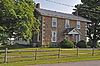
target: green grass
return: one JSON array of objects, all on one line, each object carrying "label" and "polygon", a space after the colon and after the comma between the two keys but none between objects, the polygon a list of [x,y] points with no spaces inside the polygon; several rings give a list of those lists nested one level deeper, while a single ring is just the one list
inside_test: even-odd
[{"label": "green grass", "polygon": [[[73,62],[79,61],[94,60],[100,60],[100,53],[95,54],[93,57],[91,54],[87,54],[76,56],[78,55],[72,55],[60,56],[60,58],[57,57],[59,56],[55,56],[43,57],[39,57],[36,59],[38,60],[33,60],[36,58],[18,58],[8,59],[8,63],[3,63],[4,59],[0,59],[0,66],[22,66],[27,65],[42,64],[57,63]],[[36,50],[36,48],[27,48],[29,47],[18,45],[20,46],[17,45],[15,46],[8,46],[4,47],[6,46],[2,46],[1,47],[0,46],[0,50],[1,48],[2,47],[2,49],[3,51],[6,47],[10,49],[8,50]],[[13,53],[8,53],[8,56],[31,56],[35,55],[35,52],[17,52]],[[58,54],[58,51],[54,51],[50,52],[38,52],[37,55],[39,56],[40,55],[47,55]],[[61,54],[76,54],[77,51],[75,50],[69,50],[65,51],[61,51]],[[38,50],[56,50],[54,49],[58,50],[60,48],[38,48]],[[79,53],[87,53],[92,52],[92,50],[80,50]],[[0,53],[0,57],[4,57],[5,54],[4,53]],[[95,52],[100,52],[100,50],[95,50]]]}]

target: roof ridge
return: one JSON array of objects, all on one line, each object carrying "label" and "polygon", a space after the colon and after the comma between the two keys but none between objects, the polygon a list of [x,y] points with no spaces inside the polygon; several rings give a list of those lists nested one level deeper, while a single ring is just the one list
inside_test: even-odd
[{"label": "roof ridge", "polygon": [[39,9],[41,8],[37,9],[41,14],[42,15],[53,16],[62,18],[66,18],[76,20],[87,22],[91,22],[91,21],[81,16],[71,14],[59,12],[50,10],[44,9]]},{"label": "roof ridge", "polygon": [[42,8],[42,9],[40,7],[40,10],[44,10],[55,12],[65,14],[73,15],[74,14],[66,13],[58,11],[51,10]]}]

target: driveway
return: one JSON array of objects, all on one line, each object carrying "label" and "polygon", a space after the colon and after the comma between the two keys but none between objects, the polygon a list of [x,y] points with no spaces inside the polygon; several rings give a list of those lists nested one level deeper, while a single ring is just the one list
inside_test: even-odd
[{"label": "driveway", "polygon": [[26,65],[29,66],[100,66],[100,60],[94,60],[92,61],[87,61],[75,62],[62,63],[52,64],[46,64],[34,65]]}]

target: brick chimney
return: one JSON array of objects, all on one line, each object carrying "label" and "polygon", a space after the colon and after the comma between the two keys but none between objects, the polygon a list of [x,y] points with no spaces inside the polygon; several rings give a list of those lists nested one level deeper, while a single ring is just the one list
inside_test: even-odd
[{"label": "brick chimney", "polygon": [[40,8],[40,3],[37,3],[36,6],[36,8]]},{"label": "brick chimney", "polygon": [[78,15],[78,10],[76,10],[75,13],[75,15]]}]

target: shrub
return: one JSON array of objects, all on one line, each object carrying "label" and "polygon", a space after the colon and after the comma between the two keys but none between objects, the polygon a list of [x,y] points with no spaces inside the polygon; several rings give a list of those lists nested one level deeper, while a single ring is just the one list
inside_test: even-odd
[{"label": "shrub", "polygon": [[49,43],[48,48],[59,48],[58,44],[50,44]]},{"label": "shrub", "polygon": [[59,47],[64,48],[73,48],[74,47],[74,43],[72,41],[64,40],[60,42]]},{"label": "shrub", "polygon": [[97,42],[96,48],[100,48],[100,44]]},{"label": "shrub", "polygon": [[93,45],[92,41],[88,41],[90,42],[87,42],[87,45],[91,47],[92,49]]},{"label": "shrub", "polygon": [[[92,41],[88,41],[90,42],[87,42],[87,45],[91,47],[92,48],[93,48],[93,44]],[[100,46],[100,45],[97,41],[95,47],[95,48],[99,48]]]},{"label": "shrub", "polygon": [[87,46],[86,42],[83,40],[82,40],[78,42],[77,45],[79,48],[86,48]]},{"label": "shrub", "polygon": [[53,46],[49,46],[48,48],[59,48],[59,46],[55,45],[51,45]]}]

